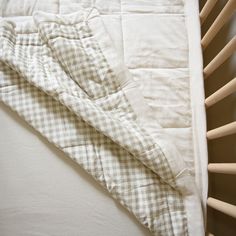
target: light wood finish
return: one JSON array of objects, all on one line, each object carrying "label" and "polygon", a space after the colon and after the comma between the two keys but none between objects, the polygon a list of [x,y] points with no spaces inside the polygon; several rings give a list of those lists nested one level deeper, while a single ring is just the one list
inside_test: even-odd
[{"label": "light wood finish", "polygon": [[236,206],[219,200],[209,197],[207,201],[208,206],[209,206],[228,215],[233,217],[236,218]]},{"label": "light wood finish", "polygon": [[236,91],[236,78],[235,78],[229,82],[214,93],[207,98],[206,97],[205,103],[206,107],[209,107],[213,105],[224,98],[233,93]]},{"label": "light wood finish", "polygon": [[[236,8],[236,0],[228,0],[228,1],[222,10],[201,40],[202,50],[206,49],[207,47],[212,41],[217,34],[231,17],[234,13]],[[220,66],[233,54],[236,49],[236,36],[217,54],[213,60],[203,69],[204,79],[208,78],[219,66]],[[205,103],[206,107],[209,107],[226,97],[232,93],[236,91],[236,78],[235,78],[215,92],[207,98],[206,97]],[[236,218],[236,206],[227,203],[210,197],[207,201],[207,204],[211,207],[228,215],[232,216]],[[215,129],[208,131],[206,135],[209,140],[222,137],[228,135],[236,133],[236,121],[231,123]],[[213,173],[236,174],[236,163],[210,163],[208,166],[208,171]],[[207,1],[199,15],[200,17],[201,25],[202,25],[216,4],[217,0],[207,0]],[[205,234],[208,236],[215,236],[210,232]],[[224,232],[218,232],[218,234],[224,235],[228,233]],[[214,217],[212,218],[213,224],[216,224]],[[219,51],[220,48],[214,48]],[[223,36],[218,34],[218,38],[219,37]]]},{"label": "light wood finish", "polygon": [[236,36],[234,36],[231,40],[217,55],[203,70],[205,80],[210,74],[211,74],[222,64],[233,54],[236,49]]},{"label": "light wood finish", "polygon": [[205,49],[209,44],[215,36],[227,21],[228,21],[235,11],[236,7],[236,0],[229,0],[216,19],[202,39],[201,42],[202,48]]},{"label": "light wood finish", "polygon": [[208,166],[208,171],[214,173],[231,174],[236,174],[236,163],[210,163]]},{"label": "light wood finish", "polygon": [[218,138],[229,135],[236,133],[236,121],[233,122],[225,125],[209,131],[207,133],[207,139],[209,139],[209,140]]},{"label": "light wood finish", "polygon": [[200,19],[202,25],[203,23],[208,16],[218,0],[207,0],[207,1],[201,11],[199,17],[200,15]]}]

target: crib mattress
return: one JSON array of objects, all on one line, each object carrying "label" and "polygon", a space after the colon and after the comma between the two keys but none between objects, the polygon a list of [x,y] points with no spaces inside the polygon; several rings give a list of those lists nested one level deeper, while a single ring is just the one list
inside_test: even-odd
[{"label": "crib mattress", "polygon": [[[136,81],[140,84],[144,97],[152,109],[152,113],[157,121],[163,128],[155,131],[157,138],[161,137],[175,143],[196,181],[199,194],[202,200],[203,214],[207,192],[207,154],[205,134],[206,130],[205,121],[204,98],[200,36],[200,30],[198,14],[198,2],[193,0],[162,0],[154,1],[102,0],[92,1],[88,0],[18,1],[2,1],[0,6],[1,16],[14,21],[19,24],[23,21],[31,21],[33,12],[37,10],[64,14],[73,12],[82,7],[95,6],[101,14],[105,25],[115,45],[117,51],[123,59]],[[104,192],[90,176],[58,150],[48,143],[5,106],[1,103],[0,116],[0,193],[0,231],[5,235],[101,235],[149,235],[150,233],[145,229],[130,215]],[[191,216],[192,222],[192,232],[201,232],[204,226],[199,211]],[[187,205],[194,209],[195,204],[190,197]]]}]

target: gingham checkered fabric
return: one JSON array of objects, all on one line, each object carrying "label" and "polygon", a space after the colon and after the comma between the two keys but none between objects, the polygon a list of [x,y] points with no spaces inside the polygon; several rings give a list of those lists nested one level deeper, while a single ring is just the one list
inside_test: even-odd
[{"label": "gingham checkered fabric", "polygon": [[0,46],[0,99],[14,110],[51,142],[65,152],[95,178],[116,199],[131,212],[135,215],[142,224],[149,228],[154,235],[188,235],[187,222],[182,195],[175,179],[175,175],[172,170],[166,157],[158,144],[138,122],[136,115],[115,73],[110,66],[91,30],[87,20],[83,18],[71,24],[66,17],[56,16],[51,20],[38,20],[36,15],[37,30],[31,33],[17,32],[10,22],[2,22],[0,34],[1,39]]}]

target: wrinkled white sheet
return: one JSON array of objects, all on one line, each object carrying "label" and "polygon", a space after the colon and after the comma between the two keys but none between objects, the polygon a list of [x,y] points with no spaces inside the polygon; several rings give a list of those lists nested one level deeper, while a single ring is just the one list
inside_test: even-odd
[{"label": "wrinkled white sheet", "polygon": [[[30,21],[33,10],[41,10],[54,13],[67,13],[75,11],[80,6],[86,7],[94,4],[103,14],[103,19],[117,50],[124,59],[135,79],[139,82],[145,97],[153,109],[153,115],[164,128],[164,131],[156,130],[156,137],[165,135],[166,139],[175,142],[186,163],[195,175],[199,193],[205,202],[207,187],[206,169],[207,157],[205,135],[204,91],[203,93],[200,42],[200,36],[198,16],[198,2],[193,0],[183,1],[152,1],[108,1],[102,0],[94,2],[74,0],[66,1],[15,1],[1,1],[1,14],[17,22]],[[0,139],[0,182],[0,231],[7,235],[61,235],[149,235],[149,233],[109,197],[86,173],[64,157],[64,155],[40,138],[23,122],[1,104],[0,126],[1,130]],[[193,222],[192,229],[202,222]],[[194,202],[188,201],[189,207],[194,207]],[[194,220],[194,216],[190,217]]]}]

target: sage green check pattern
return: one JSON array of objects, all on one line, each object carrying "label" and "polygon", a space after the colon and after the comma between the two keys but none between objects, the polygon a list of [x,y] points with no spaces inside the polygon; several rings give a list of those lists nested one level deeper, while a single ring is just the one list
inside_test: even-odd
[{"label": "sage green check pattern", "polygon": [[175,185],[175,180],[166,158],[158,145],[136,121],[136,116],[117,79],[115,74],[110,67],[93,35],[91,30],[85,21],[72,25],[59,22],[49,22],[45,21],[38,24],[38,32],[30,33],[16,33],[13,27],[7,23],[2,25],[0,33],[1,40],[0,63],[0,99],[14,110],[52,143],[58,147],[79,164],[99,182],[117,200],[138,218],[143,225],[149,228],[154,235],[188,235],[187,222],[182,196]]}]

